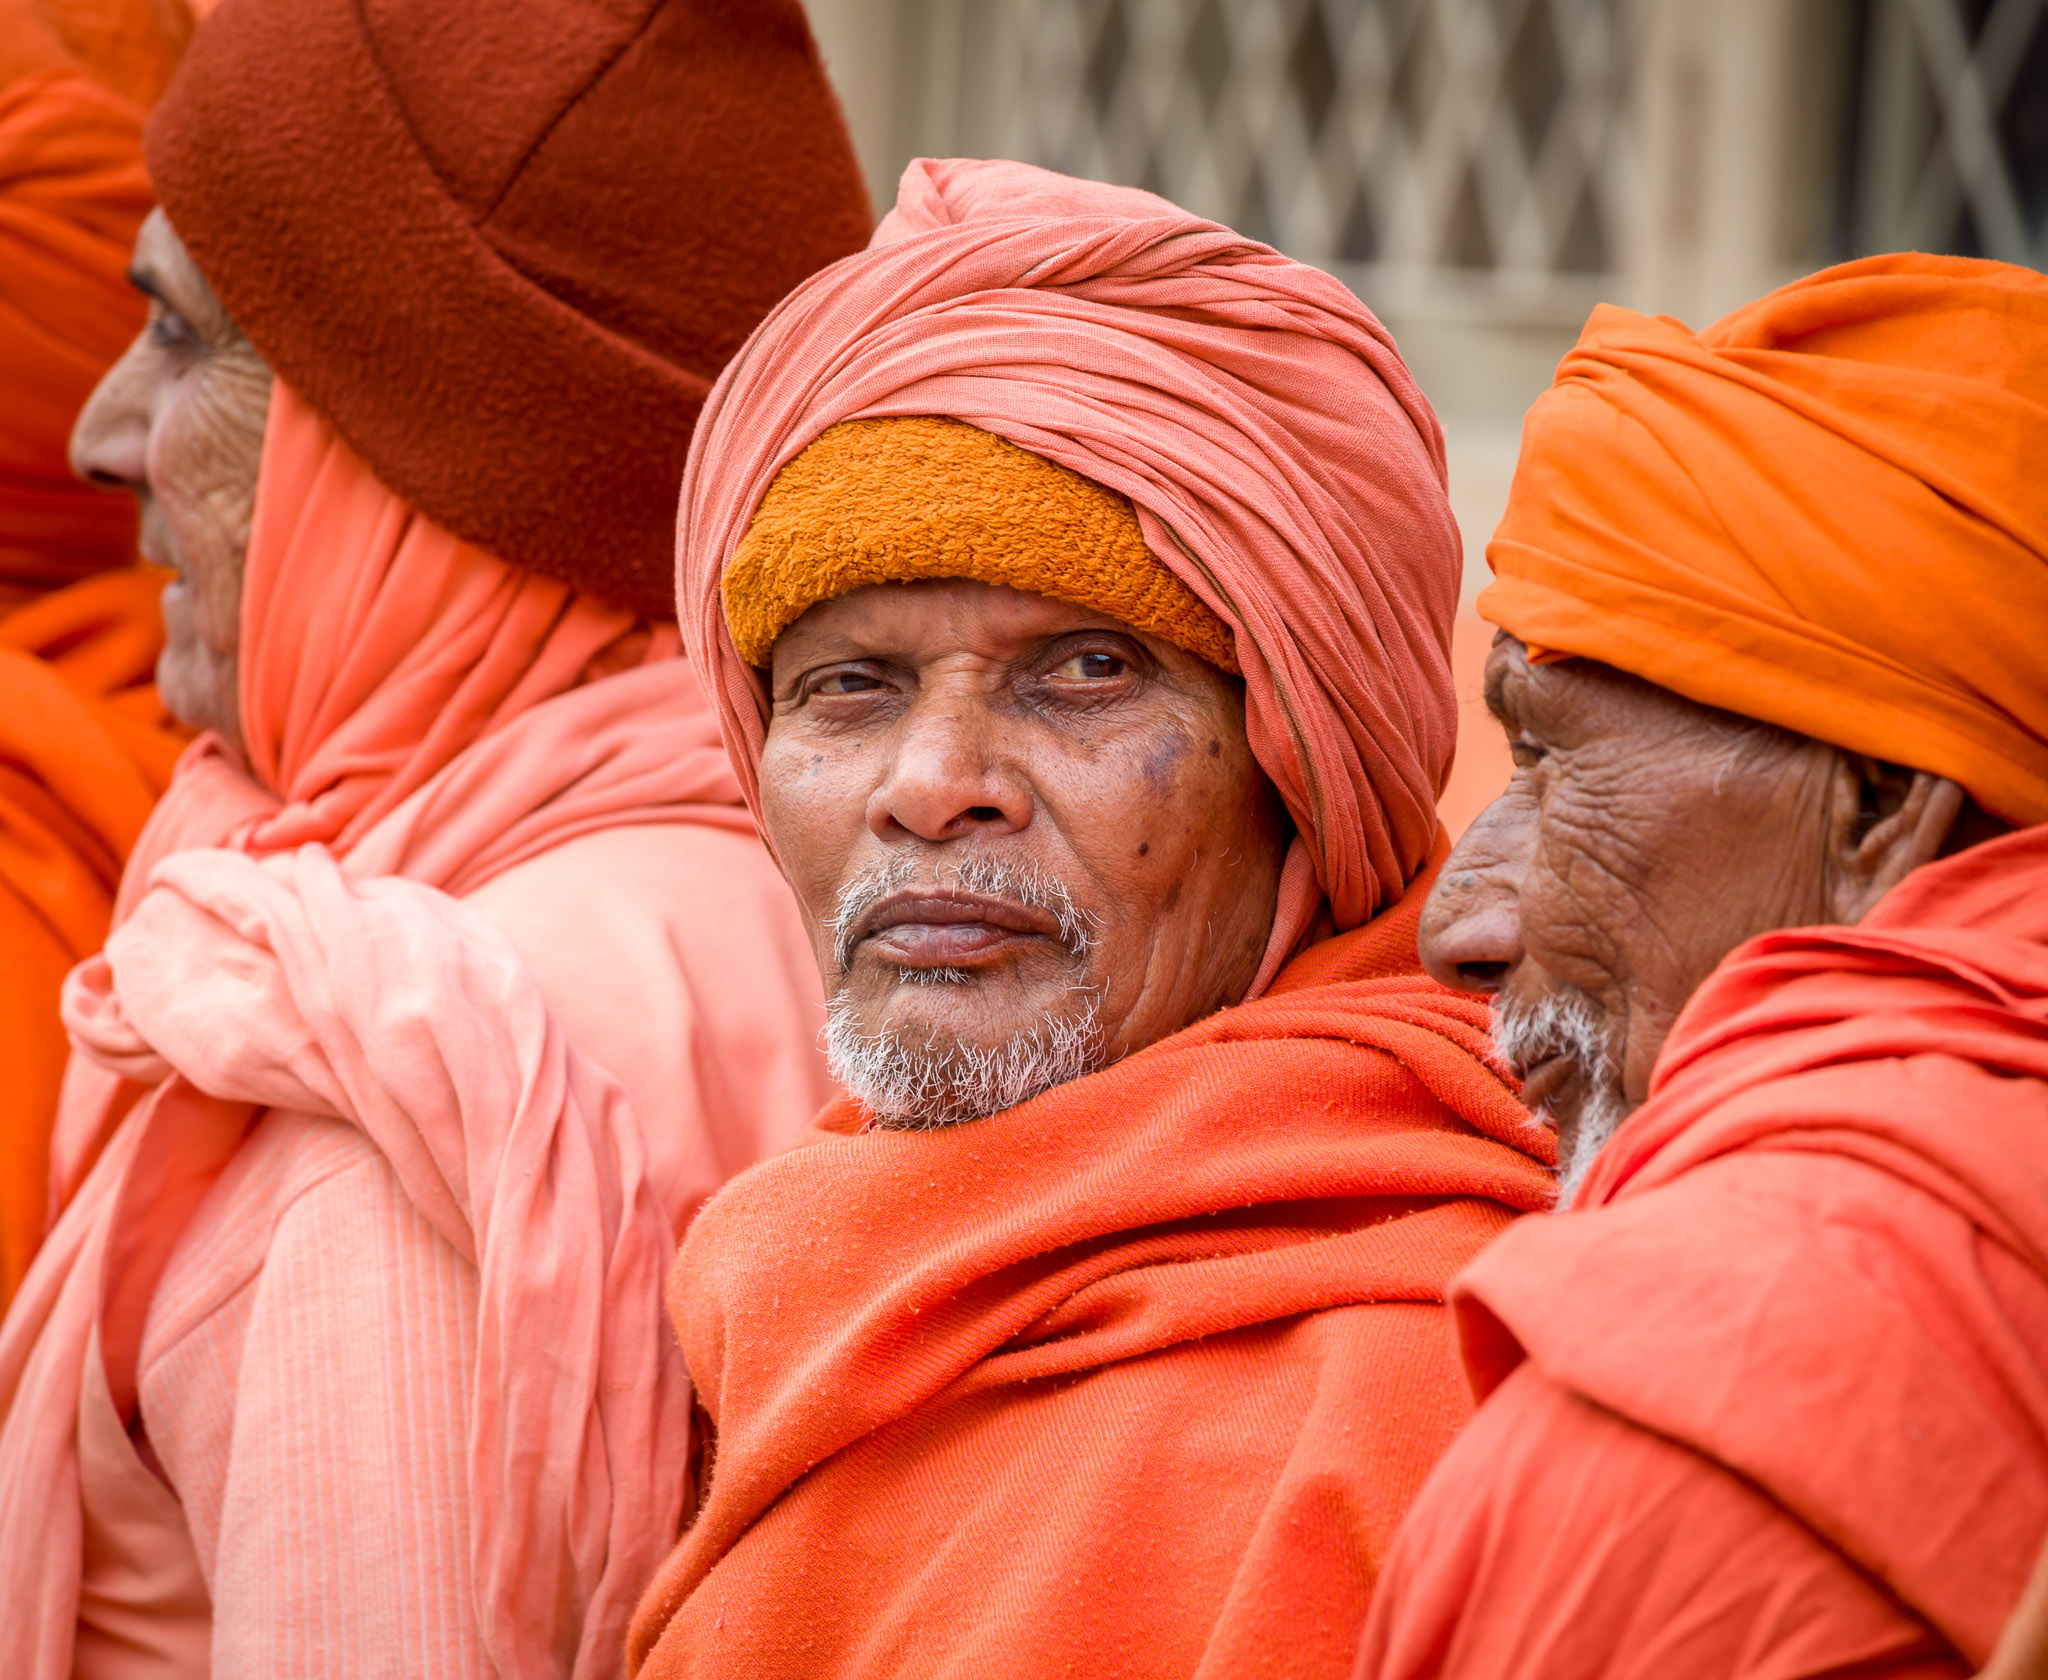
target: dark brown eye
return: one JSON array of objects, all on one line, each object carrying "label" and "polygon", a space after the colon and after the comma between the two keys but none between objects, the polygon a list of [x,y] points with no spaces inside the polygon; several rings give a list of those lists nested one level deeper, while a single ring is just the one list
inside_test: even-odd
[{"label": "dark brown eye", "polygon": [[842,670],[829,673],[819,680],[812,691],[818,694],[847,695],[874,691],[885,686],[877,679],[859,670]]},{"label": "dark brown eye", "polygon": [[1073,655],[1056,667],[1053,675],[1060,680],[1079,682],[1095,682],[1112,680],[1125,674],[1129,668],[1128,663],[1113,653],[1099,651],[1088,651]]},{"label": "dark brown eye", "polygon": [[194,344],[197,335],[181,314],[154,298],[150,304],[148,331],[152,342],[162,349],[181,349]]}]

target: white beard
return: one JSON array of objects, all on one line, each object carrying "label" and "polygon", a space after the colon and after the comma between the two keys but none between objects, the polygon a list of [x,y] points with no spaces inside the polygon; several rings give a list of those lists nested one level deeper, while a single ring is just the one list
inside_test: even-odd
[{"label": "white beard", "polygon": [[[1519,1008],[1494,1000],[1492,1036],[1497,1056],[1518,1075],[1557,1053],[1568,1053],[1578,1066],[1583,1093],[1577,1124],[1568,1146],[1560,1133],[1557,1209],[1569,1208],[1598,1154],[1630,1112],[1621,1088],[1619,1069],[1602,1041],[1599,1016],[1581,993],[1573,990],[1547,995],[1533,1007]],[[1555,1127],[1555,1117],[1540,1109],[1537,1116]]]},{"label": "white beard", "polygon": [[[1099,1070],[1107,1060],[1096,997],[1091,994],[1079,1013],[1049,1018],[991,1048],[955,1043],[942,1048],[911,1043],[887,1029],[872,1036],[862,1033],[849,994],[843,989],[829,1002],[825,1045],[832,1075],[874,1114],[878,1125],[891,1129],[929,1129],[984,1117],[1015,1107],[1059,1085]],[[904,980],[925,985],[969,982],[960,970],[905,971]]]},{"label": "white beard", "polygon": [[[843,983],[827,1005],[825,1045],[830,1073],[888,1129],[928,1129],[997,1114],[1106,1065],[1108,1058],[1099,1015],[1099,992],[1076,987],[1081,1006],[1069,1013],[1042,1018],[991,1048],[955,1042],[939,1046],[892,1029],[865,1033],[843,979],[852,961],[850,932],[870,907],[920,876],[918,861],[907,856],[862,872],[843,888],[833,924],[835,958]],[[1040,872],[970,853],[938,876],[938,883],[1045,912],[1057,920],[1059,940],[1083,974],[1095,939],[1090,916],[1076,906],[1064,885]],[[974,985],[974,975],[957,967],[898,970],[898,984],[913,988]]]}]

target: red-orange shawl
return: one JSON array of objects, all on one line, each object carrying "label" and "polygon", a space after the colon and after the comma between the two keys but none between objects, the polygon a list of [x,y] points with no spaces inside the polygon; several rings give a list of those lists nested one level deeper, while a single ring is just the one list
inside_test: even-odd
[{"label": "red-orange shawl", "polygon": [[2048,1531],[2048,843],[2034,827],[1915,872],[1858,926],[1772,933],[1737,950],[1698,992],[1672,1033],[1647,1102],[1601,1153],[1578,1210],[1514,1229],[1460,1280],[1456,1292],[1474,1385],[1491,1398],[1432,1478],[1397,1546],[1359,1670],[1373,1679],[1656,1676],[1700,1680],[1824,1673],[1965,1675],[1987,1658]]},{"label": "red-orange shawl", "polygon": [[1440,1303],[1451,1275],[1519,1212],[1548,1203],[1551,1177],[1532,1155],[1548,1142],[1486,1061],[1486,1007],[1425,980],[1413,952],[1426,875],[1391,912],[1298,958],[1261,1001],[1215,1015],[1109,1068],[998,1116],[939,1131],[849,1133],[859,1116],[831,1110],[820,1141],[754,1168],[706,1206],[671,1275],[670,1309],[717,1438],[706,1503],[639,1610],[629,1656],[643,1680],[1104,1676],[1344,1675],[1392,1527],[1468,1410]]}]

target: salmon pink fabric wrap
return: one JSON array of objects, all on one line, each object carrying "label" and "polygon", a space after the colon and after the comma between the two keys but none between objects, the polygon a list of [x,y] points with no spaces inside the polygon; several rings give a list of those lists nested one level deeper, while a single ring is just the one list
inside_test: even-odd
[{"label": "salmon pink fabric wrap", "polygon": [[2006,264],[1938,256],[1890,255],[1842,265],[1787,286],[1696,335],[1677,322],[1602,305],[1527,418],[1510,504],[1487,552],[1497,580],[1479,599],[1481,614],[1545,651],[1597,658],[1690,698],[1846,748],[1955,779],[1993,814],[2019,825],[2048,820],[2048,669],[2039,656],[2038,627],[2048,620],[2048,499],[2040,494],[2041,461],[2048,455],[2048,276]]},{"label": "salmon pink fabric wrap", "polygon": [[1693,996],[1666,1043],[1648,1099],[1603,1149],[1571,1214],[1509,1230],[1455,1288],[1468,1368],[1486,1403],[1426,1486],[1395,1549],[1358,1672],[1368,1680],[1568,1680],[1651,1675],[1700,1680],[1836,1673],[1965,1677],[1986,1662],[2048,1533],[2048,909],[2048,830],[2036,826],[1917,870],[1857,926],[1772,932],[1737,949]]},{"label": "salmon pink fabric wrap", "polygon": [[959,418],[1130,497],[1152,550],[1231,629],[1246,682],[1250,744],[1300,830],[1260,988],[1327,907],[1338,930],[1354,928],[1397,899],[1428,856],[1456,734],[1448,649],[1460,578],[1460,542],[1447,500],[1442,430],[1381,324],[1335,279],[1151,196],[1000,161],[914,161],[870,247],[800,285],[759,328],[707,401],[683,485],[678,546],[680,616],[751,803],[768,710],[759,678],[736,655],[722,613],[718,581],[777,471],[828,427],[851,418],[927,414]]},{"label": "salmon pink fabric wrap", "polygon": [[251,1106],[283,1108],[347,1120],[371,1137],[429,1223],[480,1273],[481,1299],[469,1482],[486,1648],[500,1676],[613,1674],[625,1619],[683,1509],[689,1381],[660,1317],[661,1283],[675,1239],[649,1181],[642,1132],[617,1083],[570,1047],[520,957],[485,918],[415,882],[385,877],[349,883],[324,847],[311,846],[259,861],[225,849],[179,853],[156,869],[153,888],[69,989],[66,1014],[77,1045],[103,1065],[159,1086],[110,1244],[101,1342],[114,1386],[133,1379],[117,1360],[128,1321],[139,1331],[140,1285],[168,1232],[133,1192],[146,1182],[159,1210],[240,1139]]},{"label": "salmon pink fabric wrap", "polygon": [[378,1146],[426,1220],[477,1267],[482,1301],[467,1486],[484,1645],[502,1675],[599,1674],[615,1669],[629,1606],[680,1520],[688,1436],[685,1378],[659,1322],[658,1280],[673,1242],[667,1215],[646,1185],[641,1135],[609,1079],[579,1061],[548,1018],[534,978],[476,915],[449,902],[563,840],[605,825],[679,821],[750,829],[699,685],[668,634],[493,559],[411,513],[282,385],[273,395],[245,581],[241,706],[253,777],[211,737],[193,744],[144,835],[107,952],[73,976],[67,1012],[80,1048],[67,1077],[53,1188],[62,1213],[0,1334],[0,1667],[31,1680],[68,1676],[80,1574],[79,1393],[95,1337],[117,1408],[133,1415],[139,1342],[154,1289],[179,1236],[265,1105],[287,1105],[350,1122]]}]

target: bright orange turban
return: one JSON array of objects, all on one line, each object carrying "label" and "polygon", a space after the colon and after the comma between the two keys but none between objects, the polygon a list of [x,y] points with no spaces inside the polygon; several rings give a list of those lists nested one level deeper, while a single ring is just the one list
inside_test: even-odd
[{"label": "bright orange turban", "polygon": [[1479,599],[1481,614],[1535,647],[1601,660],[1695,700],[1957,781],[1993,814],[2020,825],[2048,821],[2048,666],[2039,644],[2048,598],[2048,276],[1989,261],[1895,254],[1836,267],[1781,289],[1696,335],[1675,321],[1602,306],[1530,415],[1508,510],[1487,552],[1497,580]]}]

